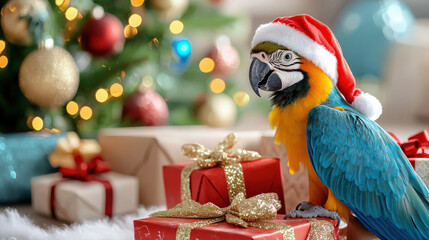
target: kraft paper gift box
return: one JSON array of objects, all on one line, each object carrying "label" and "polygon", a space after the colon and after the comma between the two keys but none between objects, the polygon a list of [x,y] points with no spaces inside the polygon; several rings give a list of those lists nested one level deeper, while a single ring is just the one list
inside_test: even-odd
[{"label": "kraft paper gift box", "polygon": [[285,147],[283,144],[277,145],[274,141],[274,131],[267,131],[263,133],[261,139],[261,143],[258,152],[264,157],[268,157],[279,158],[281,162],[282,171],[283,175],[283,190],[284,196],[286,213],[295,209],[298,204],[304,201],[308,201],[309,197],[308,189],[309,191],[307,171],[302,164],[299,171],[294,174],[295,175],[290,174],[288,166],[287,167],[288,155]]},{"label": "kraft paper gift box", "polygon": [[[99,136],[99,142],[101,146],[103,158],[109,165],[112,171],[135,176],[139,179],[139,195],[140,203],[146,206],[159,205],[166,205],[162,170],[162,166],[178,162],[190,161],[188,158],[182,155],[181,146],[186,143],[199,143],[211,149],[215,147],[225,136],[233,131],[226,129],[212,128],[204,126],[167,126],[163,127],[141,127],[110,129],[101,130]],[[235,131],[240,139],[235,147],[250,150],[258,150],[261,136],[261,132],[257,131]]]},{"label": "kraft paper gift box", "polygon": [[[59,172],[32,178],[31,183],[32,207],[34,211],[47,216],[52,216],[51,207],[52,201],[54,204],[53,210],[57,219],[69,222],[79,222],[86,220],[102,218],[106,216],[106,190],[102,183],[95,181],[85,181],[63,178]],[[136,211],[138,206],[138,182],[136,177],[111,172],[98,174],[95,178],[107,180],[110,184],[112,188],[112,200],[111,209],[113,216],[132,212]],[[54,199],[51,200],[51,189],[54,184],[56,184],[54,195]]]}]

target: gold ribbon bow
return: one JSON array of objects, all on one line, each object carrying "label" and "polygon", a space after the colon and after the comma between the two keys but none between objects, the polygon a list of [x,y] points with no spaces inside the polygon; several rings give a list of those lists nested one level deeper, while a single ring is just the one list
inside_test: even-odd
[{"label": "gold ribbon bow", "polygon": [[223,141],[218,144],[216,148],[212,151],[199,144],[186,144],[182,146],[182,151],[184,155],[195,161],[195,163],[184,168],[181,173],[181,199],[184,201],[191,199],[190,184],[190,176],[192,172],[197,169],[208,168],[219,166],[221,166],[224,170],[228,188],[230,203],[239,192],[246,192],[244,184],[244,180],[242,167],[240,163],[242,162],[258,160],[262,157],[258,152],[241,149],[233,149],[233,146],[237,143],[238,139],[237,135],[234,133],[229,133]]},{"label": "gold ribbon bow", "polygon": [[281,204],[276,193],[263,193],[248,199],[245,199],[244,193],[238,193],[229,207],[221,208],[210,202],[203,205],[193,200],[187,200],[180,203],[168,210],[154,213],[149,216],[154,217],[169,217],[192,218],[221,218],[229,223],[243,227],[248,227],[248,222],[256,222],[260,221],[271,220],[275,218],[277,211],[281,208]]},{"label": "gold ribbon bow", "polygon": [[49,156],[49,160],[50,164],[54,167],[75,168],[75,160],[73,156],[74,153],[79,153],[82,157],[83,161],[88,162],[101,153],[101,148],[96,140],[81,140],[78,135],[74,132],[69,132],[65,138],[58,139],[57,145],[55,149]]},{"label": "gold ribbon bow", "polygon": [[216,148],[212,151],[206,148],[200,144],[186,144],[182,146],[182,151],[184,155],[196,161],[197,165],[201,168],[210,168],[215,167],[219,165],[227,165],[229,164],[256,160],[261,158],[261,156],[258,152],[241,149],[232,149],[235,144],[237,143],[238,139],[237,135],[234,133],[229,133],[223,141],[218,144]]},{"label": "gold ribbon bow", "polygon": [[150,215],[150,217],[169,217],[192,218],[202,218],[206,220],[183,224],[178,227],[176,234],[176,240],[185,240],[190,239],[191,230],[196,227],[199,227],[219,222],[225,221],[231,224],[243,227],[249,227],[247,226],[269,229],[275,229],[281,232],[284,240],[294,239],[294,229],[289,225],[266,222],[265,221],[274,219],[278,211],[281,207],[281,204],[276,193],[263,193],[248,199],[245,199],[244,193],[238,193],[234,198],[230,206],[223,208],[217,206],[210,202],[203,205],[190,199],[183,201],[169,210],[156,212]]}]

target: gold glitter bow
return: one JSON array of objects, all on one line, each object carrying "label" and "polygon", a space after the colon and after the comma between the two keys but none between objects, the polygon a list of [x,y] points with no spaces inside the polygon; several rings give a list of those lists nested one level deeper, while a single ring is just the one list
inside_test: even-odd
[{"label": "gold glitter bow", "polygon": [[237,135],[234,133],[229,133],[223,141],[218,144],[216,148],[212,151],[206,148],[200,144],[186,144],[182,146],[182,151],[184,155],[196,161],[197,165],[201,168],[210,168],[215,167],[221,165],[226,165],[234,163],[257,160],[261,158],[261,156],[258,152],[241,149],[232,149],[235,144],[237,143],[238,139]]},{"label": "gold glitter bow", "polygon": [[168,210],[154,213],[149,216],[154,217],[170,217],[193,218],[222,218],[229,223],[243,227],[248,227],[248,222],[256,222],[260,221],[271,220],[275,218],[277,211],[281,208],[281,204],[276,193],[265,193],[246,199],[245,198],[244,193],[238,193],[229,207],[221,208],[210,202],[203,205],[193,200],[187,200],[180,203]]},{"label": "gold glitter bow", "polygon": [[58,139],[57,145],[55,149],[49,156],[49,160],[50,164],[54,167],[75,168],[75,160],[73,156],[74,153],[79,153],[82,157],[85,162],[90,162],[93,158],[101,153],[101,148],[96,140],[81,140],[78,135],[74,132],[69,132],[65,138]]},{"label": "gold glitter bow", "polygon": [[190,185],[190,176],[193,171],[197,169],[217,167],[217,166],[221,166],[224,170],[228,188],[229,197],[231,202],[237,194],[241,192],[246,193],[244,182],[243,171],[240,162],[253,161],[262,158],[258,152],[241,149],[232,149],[238,140],[236,133],[229,133],[223,141],[218,144],[216,148],[212,151],[199,144],[186,144],[182,146],[182,153],[196,162],[194,164],[187,166],[182,170],[181,177],[181,197],[182,201],[191,199]]},{"label": "gold glitter bow", "polygon": [[219,222],[225,221],[231,224],[243,227],[249,227],[247,226],[269,229],[275,229],[281,231],[284,240],[294,239],[294,232],[292,227],[288,225],[265,222],[265,221],[274,219],[278,210],[281,208],[281,204],[276,193],[265,193],[246,199],[245,198],[244,193],[238,193],[233,200],[230,206],[223,208],[221,208],[210,202],[203,205],[190,199],[182,202],[169,210],[156,212],[150,215],[150,217],[170,217],[193,218],[201,218],[205,220],[188,223],[180,225],[176,232],[176,240],[183,240],[190,239],[191,230],[196,227],[199,227]]}]

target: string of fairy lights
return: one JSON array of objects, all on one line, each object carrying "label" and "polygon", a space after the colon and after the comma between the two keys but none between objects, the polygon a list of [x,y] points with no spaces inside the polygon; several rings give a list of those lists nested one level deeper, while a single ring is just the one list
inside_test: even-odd
[{"label": "string of fairy lights", "polygon": [[[55,0],[55,3],[63,13],[68,22],[65,29],[64,36],[66,42],[70,40],[68,37],[77,25],[77,21],[83,18],[77,7],[69,6],[71,0]],[[144,4],[144,0],[129,0],[133,8],[128,19],[128,23],[124,28],[124,34],[125,38],[132,38],[138,34],[138,29],[142,24],[143,20],[141,14],[144,13],[134,10],[139,8]],[[95,91],[94,96],[95,100],[99,103],[106,103],[109,99],[121,97],[123,93],[123,86],[118,82],[113,84],[108,88],[100,88]],[[93,116],[93,111],[91,107],[70,100],[66,105],[66,112],[71,116],[80,117],[83,121],[90,120]],[[29,116],[27,120],[27,126],[36,131],[45,130],[49,130],[53,132],[60,132],[56,128],[50,129],[44,128],[44,122],[41,116]],[[225,90],[226,84],[223,79],[216,77],[209,82],[209,90],[216,94],[221,93]],[[200,71],[207,74],[211,73],[215,68],[215,61],[208,57],[200,59],[199,66]],[[242,107],[247,105],[250,99],[249,94],[243,91],[238,91],[233,94],[233,100],[236,105]],[[172,20],[168,28],[172,34],[177,35],[183,32],[185,25],[179,20]],[[8,64],[8,58],[2,54],[6,47],[6,42],[0,39],[0,69],[5,68]],[[142,81],[142,87],[149,88],[154,88],[153,76],[145,76]],[[126,73],[122,70],[120,80],[123,81]],[[154,37],[153,42],[158,46],[158,40]]]}]

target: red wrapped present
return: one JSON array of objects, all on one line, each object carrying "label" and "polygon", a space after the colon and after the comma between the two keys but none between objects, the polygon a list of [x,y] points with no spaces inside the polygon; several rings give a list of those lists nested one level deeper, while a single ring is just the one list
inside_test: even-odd
[{"label": "red wrapped present", "polygon": [[414,169],[426,184],[429,187],[429,153],[426,152],[426,148],[429,147],[429,136],[428,131],[424,130],[414,135],[410,136],[406,142],[401,142],[393,133],[389,133],[392,137],[399,145],[409,160]]},{"label": "red wrapped present", "polygon": [[[285,213],[282,183],[282,176],[280,164],[280,160],[275,158],[260,158],[259,154],[254,155],[257,157],[248,158],[256,152],[241,150],[235,150],[229,154],[224,155],[224,159],[217,162],[212,160],[210,155],[223,155],[215,151],[210,152],[201,145],[196,144],[182,146],[186,155],[196,160],[196,163],[179,163],[168,165],[163,167],[163,172],[166,195],[167,207],[170,208],[184,200],[188,199],[192,199],[202,204],[211,202],[220,207],[227,207],[238,192],[244,192],[246,197],[252,197],[258,194],[273,192],[279,194],[282,206],[278,213]],[[196,153],[202,153],[206,155],[201,157],[196,156]],[[233,135],[226,137],[235,142]],[[229,146],[224,149],[231,149],[233,144],[226,144]],[[232,160],[225,156],[234,156]]]},{"label": "red wrapped present", "polygon": [[[240,163],[243,170],[245,189],[246,187],[246,197],[251,197],[261,193],[276,192],[279,196],[283,206],[284,202],[282,184],[282,178],[280,168],[280,160],[275,158],[264,158],[256,161]],[[193,171],[190,177],[191,198],[196,201],[203,204],[208,202],[212,202],[221,207],[229,206],[230,202],[228,195],[227,185],[224,170],[220,167],[206,169],[198,169]],[[167,207],[170,208],[181,202],[181,173],[184,167],[193,163],[187,162],[168,165],[163,167],[164,180],[166,195]],[[278,213],[284,213],[284,207],[282,207]]]},{"label": "red wrapped present", "polygon": [[[190,239],[195,240],[200,239],[211,240],[223,240],[227,239],[242,240],[250,240],[263,239],[267,240],[292,239],[301,240],[313,238],[306,238],[310,235],[315,236],[315,232],[320,231],[327,231],[325,227],[318,227],[323,229],[318,231],[313,225],[322,225],[330,227],[335,230],[329,233],[332,237],[327,239],[338,239],[338,228],[333,228],[335,220],[322,218],[312,219],[289,219],[283,220],[283,215],[278,215],[275,220],[268,221],[271,223],[280,224],[292,229],[289,233],[289,237],[284,239],[282,233],[278,230],[253,227],[244,228],[223,222],[213,224],[202,227],[197,227],[191,231]],[[164,218],[145,218],[145,219],[134,220],[135,240],[151,240],[166,239],[164,240],[176,239],[176,232],[180,225],[193,223],[204,219]],[[324,239],[326,238],[315,238],[318,239]]]},{"label": "red wrapped present", "polygon": [[[284,220],[284,215],[276,215],[276,211],[280,208],[280,202],[272,198],[277,194],[261,194],[249,199],[244,199],[244,195],[240,193],[230,206],[225,208],[220,208],[210,203],[202,205],[191,200],[185,201],[170,210],[155,213],[153,217],[134,221],[134,231],[136,240],[145,239],[145,240],[166,239],[192,240],[201,239],[212,240],[230,239],[241,240],[264,239],[282,239],[286,240],[293,239],[338,239],[338,228],[335,228],[336,220],[322,218],[318,219],[288,219]],[[170,218],[174,216],[180,216],[183,218]]]}]

